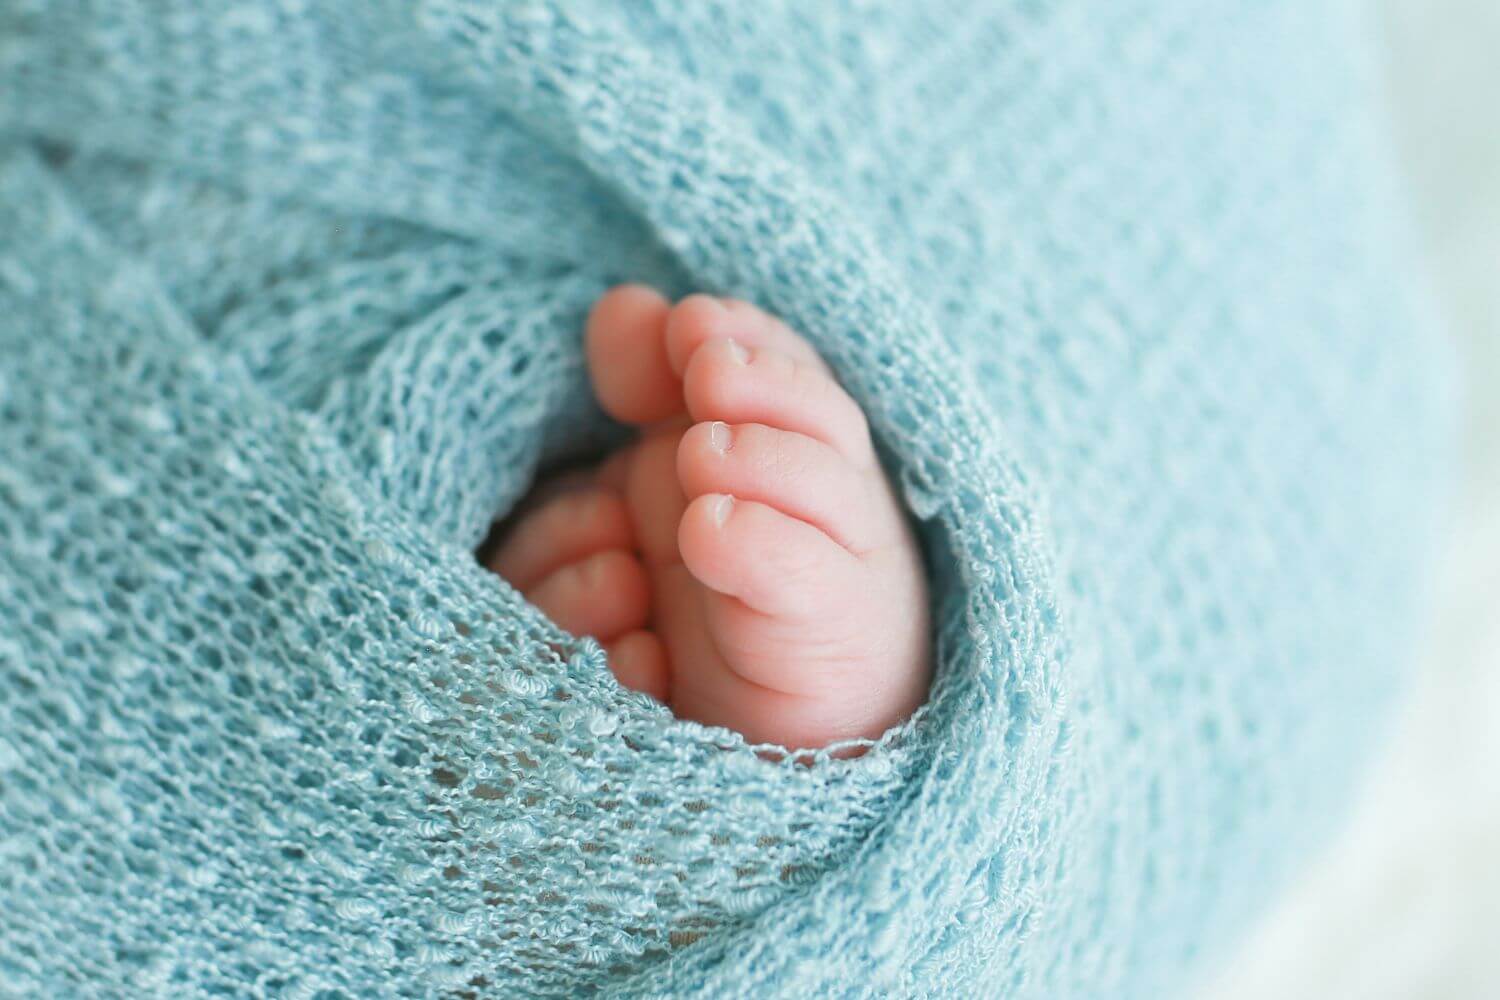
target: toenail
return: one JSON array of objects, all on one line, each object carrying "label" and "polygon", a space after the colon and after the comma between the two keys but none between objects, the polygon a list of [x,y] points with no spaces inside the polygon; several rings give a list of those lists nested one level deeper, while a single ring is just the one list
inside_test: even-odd
[{"label": "toenail", "polygon": [[734,497],[726,494],[720,497],[713,507],[713,516],[717,526],[722,527],[727,521],[733,510],[735,502]]},{"label": "toenail", "polygon": [[731,431],[727,424],[721,421],[715,421],[710,424],[708,435],[710,447],[716,452],[722,454],[726,453],[731,445]]},{"label": "toenail", "polygon": [[727,340],[729,352],[732,359],[737,363],[743,365],[748,363],[750,356],[749,351],[735,340],[731,338]]}]

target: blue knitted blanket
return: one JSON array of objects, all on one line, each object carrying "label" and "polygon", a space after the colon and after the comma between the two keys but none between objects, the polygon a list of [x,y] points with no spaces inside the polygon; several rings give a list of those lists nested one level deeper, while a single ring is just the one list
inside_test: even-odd
[{"label": "blue knitted blanket", "polygon": [[[1339,5],[1277,0],[962,3],[381,0],[0,0],[0,994],[7,996],[847,996],[1160,997],[1182,990],[1326,832],[1401,676],[1438,472],[1444,412],[1441,370],[1407,290],[1406,240],[1392,218],[1360,27]],[[616,686],[595,643],[562,633],[473,557],[488,528],[552,465],[602,451],[621,434],[590,402],[581,361],[582,316],[600,290],[622,279],[740,295],[782,315],[815,342],[865,409],[922,534],[934,585],[938,673],[928,706],[855,759],[769,755]]]}]

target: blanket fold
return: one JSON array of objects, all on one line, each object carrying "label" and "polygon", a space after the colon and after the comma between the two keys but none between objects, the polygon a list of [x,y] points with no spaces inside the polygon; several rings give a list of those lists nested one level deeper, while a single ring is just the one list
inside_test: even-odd
[{"label": "blanket fold", "polygon": [[[1225,2],[1210,17],[1149,3],[931,4],[401,3],[0,0],[0,981],[21,995],[1161,996],[1230,937],[1320,834],[1396,685],[1441,457],[1442,370],[1409,302],[1352,22],[1332,8]],[[597,644],[565,634],[475,561],[472,550],[542,471],[620,438],[590,400],[580,358],[582,317],[599,292],[622,279],[741,295],[777,312],[812,339],[863,407],[921,531],[932,571],[939,670],[928,706],[855,759],[771,759],[732,733],[700,727],[613,683]]]}]

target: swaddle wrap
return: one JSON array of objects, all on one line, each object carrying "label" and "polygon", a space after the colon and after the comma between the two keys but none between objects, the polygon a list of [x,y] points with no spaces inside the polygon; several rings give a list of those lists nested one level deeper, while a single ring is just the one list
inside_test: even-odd
[{"label": "swaddle wrap", "polygon": [[[1398,681],[1426,535],[1442,413],[1439,368],[1406,300],[1400,232],[1390,224],[1357,35],[1331,5],[1296,3],[575,3],[0,0],[0,993],[21,996],[854,996],[1157,997],[1181,988],[1200,956],[1215,954],[1325,831]],[[601,451],[621,434],[591,404],[581,363],[581,319],[595,296],[621,279],[737,294],[778,313],[813,340],[863,407],[922,532],[933,577],[939,670],[928,706],[857,759],[777,760],[616,686],[595,643],[564,634],[474,560],[473,549],[544,468]]]}]

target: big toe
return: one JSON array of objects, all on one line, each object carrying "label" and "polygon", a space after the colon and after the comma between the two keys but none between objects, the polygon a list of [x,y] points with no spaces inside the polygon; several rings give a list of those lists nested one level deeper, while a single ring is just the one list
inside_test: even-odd
[{"label": "big toe", "polygon": [[647,424],[670,418],[684,409],[680,379],[672,369],[667,352],[666,333],[671,304],[657,291],[641,285],[621,285],[604,294],[591,311],[586,328],[586,355],[594,392],[604,410],[617,420],[633,424]]}]

